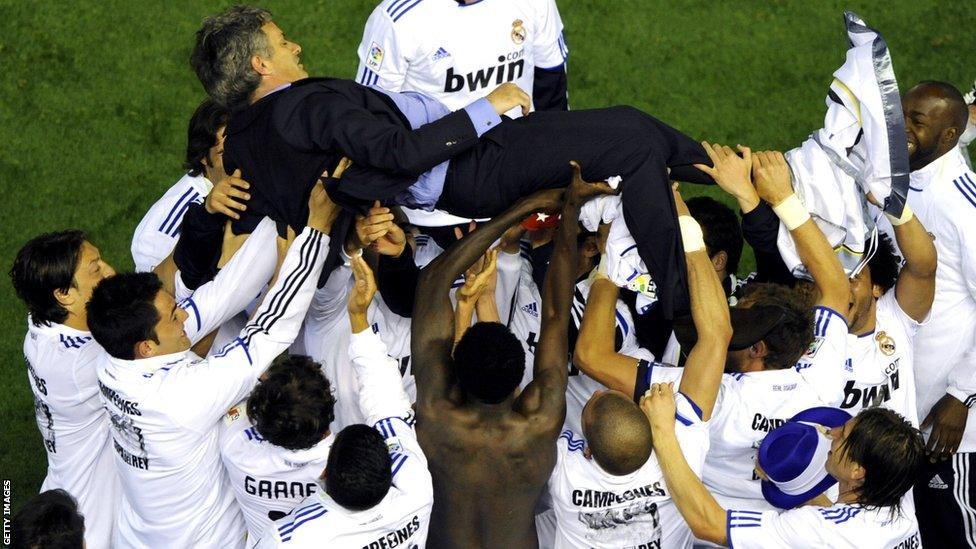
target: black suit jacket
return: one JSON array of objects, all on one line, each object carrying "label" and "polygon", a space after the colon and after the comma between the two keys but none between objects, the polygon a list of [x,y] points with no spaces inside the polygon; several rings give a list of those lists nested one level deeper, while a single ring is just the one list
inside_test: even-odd
[{"label": "black suit jacket", "polygon": [[308,214],[307,199],[311,188],[324,170],[332,172],[343,155],[354,162],[339,181],[331,181],[329,191],[332,199],[352,208],[375,199],[389,200],[414,183],[420,175],[437,165],[473,147],[478,139],[474,126],[466,112],[461,110],[414,130],[392,100],[384,94],[351,81],[331,78],[309,78],[294,83],[286,89],[268,95],[243,110],[232,115],[225,132],[224,165],[228,173],[241,168],[243,178],[251,184],[247,211],[234,226],[235,233],[250,232],[265,215],[299,230],[305,226]]}]

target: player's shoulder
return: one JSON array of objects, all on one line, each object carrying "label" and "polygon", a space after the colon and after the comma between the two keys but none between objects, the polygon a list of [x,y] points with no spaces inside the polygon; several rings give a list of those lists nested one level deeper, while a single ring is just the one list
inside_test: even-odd
[{"label": "player's shoulder", "polygon": [[296,538],[314,541],[316,545],[326,546],[333,536],[340,533],[332,531],[333,529],[327,527],[329,519],[335,515],[335,510],[330,508],[317,494],[313,494],[304,500],[287,515],[273,522],[269,527],[267,535],[282,543],[286,543]]},{"label": "player's shoulder", "polygon": [[448,9],[457,7],[453,0],[449,2],[441,0],[383,0],[373,11],[372,18],[381,18],[389,24],[397,28],[401,28],[424,22],[428,17],[444,13]]},{"label": "player's shoulder", "polygon": [[557,445],[561,452],[568,454],[574,454],[584,455],[584,450],[586,446],[586,442],[582,435],[576,433],[572,430],[567,428],[561,431],[557,440]]}]

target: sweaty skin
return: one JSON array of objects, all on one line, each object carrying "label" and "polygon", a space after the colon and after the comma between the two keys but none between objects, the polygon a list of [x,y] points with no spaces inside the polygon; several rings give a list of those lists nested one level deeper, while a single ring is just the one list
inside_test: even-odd
[{"label": "sweaty skin", "polygon": [[567,333],[577,253],[577,226],[580,204],[594,193],[607,192],[603,186],[584,184],[577,174],[565,195],[561,225],[545,284],[542,303],[542,324],[532,381],[520,395],[515,392],[499,404],[486,404],[464,394],[453,381],[451,357],[454,316],[448,294],[452,282],[488,248],[503,232],[531,213],[543,209],[552,209],[562,191],[545,191],[529,197],[457,243],[422,272],[417,294],[429,297],[415,303],[412,346],[418,390],[417,407],[417,437],[426,454],[433,479],[434,497],[428,547],[499,548],[533,548],[538,544],[534,520],[534,509],[556,462],[555,443],[564,420],[568,348]]}]

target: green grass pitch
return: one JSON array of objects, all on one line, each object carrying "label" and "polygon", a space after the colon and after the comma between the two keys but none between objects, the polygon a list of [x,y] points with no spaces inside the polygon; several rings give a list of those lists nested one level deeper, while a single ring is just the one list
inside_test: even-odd
[{"label": "green grass pitch", "polygon": [[[129,247],[132,230],[148,206],[180,176],[187,119],[204,94],[187,64],[194,33],[203,17],[230,4],[225,1],[102,1],[0,0],[0,263],[6,273],[19,246],[40,232],[72,227],[83,228],[117,270],[131,269]],[[724,143],[786,149],[796,145],[822,122],[825,90],[846,49],[841,13],[847,8],[857,12],[886,37],[903,90],[920,79],[943,79],[966,89],[976,75],[975,5],[969,0],[892,0],[886,1],[788,0],[719,2],[699,0],[662,1],[558,0],[570,49],[570,103],[575,109],[629,103],[666,120],[693,136]],[[0,477],[12,480],[14,509],[38,490],[45,474],[45,457],[36,425],[22,354],[25,314],[5,275],[0,278],[0,418]],[[273,1],[265,4],[288,35],[303,46],[304,63],[312,75],[354,76],[357,64],[355,50],[374,0]],[[715,193],[689,186],[687,194]],[[752,258],[747,256],[741,270],[751,268]]]}]

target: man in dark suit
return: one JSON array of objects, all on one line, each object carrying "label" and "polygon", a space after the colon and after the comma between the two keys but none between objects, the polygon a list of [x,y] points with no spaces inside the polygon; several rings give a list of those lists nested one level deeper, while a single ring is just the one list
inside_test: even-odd
[{"label": "man in dark suit", "polygon": [[620,175],[626,190],[623,196],[624,217],[638,245],[638,249],[658,287],[664,314],[687,306],[685,267],[668,176],[685,181],[712,183],[711,179],[692,166],[711,162],[699,143],[654,118],[631,107],[563,112],[539,112],[516,120],[502,119],[501,114],[518,106],[528,115],[530,96],[513,84],[504,84],[486,96],[453,113],[437,101],[416,92],[394,93],[333,78],[309,78],[300,61],[301,46],[288,40],[265,9],[236,6],[206,20],[197,35],[191,63],[208,94],[233,112],[226,130],[224,169],[241,169],[252,186],[247,215],[235,223],[235,232],[249,231],[264,214],[300,228],[307,214],[305,197],[323,171],[332,171],[343,156],[354,162],[340,180],[329,180],[328,191],[336,201],[353,208],[376,199],[417,208],[438,208],[463,217],[490,217],[500,213],[520,198],[540,189],[564,187],[571,177],[570,160],[578,161],[587,180],[601,180]]}]

